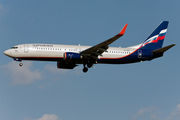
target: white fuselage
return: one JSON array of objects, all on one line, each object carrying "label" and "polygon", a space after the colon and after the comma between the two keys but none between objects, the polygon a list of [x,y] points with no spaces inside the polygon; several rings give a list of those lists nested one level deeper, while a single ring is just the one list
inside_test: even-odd
[{"label": "white fuselage", "polygon": [[[49,44],[20,44],[22,45],[17,45],[5,51],[4,54],[10,57],[15,58],[19,58],[23,60],[28,60],[53,61],[57,61],[63,58],[65,56],[63,56],[65,52],[71,52],[78,53],[91,47],[91,46],[70,45],[65,45]],[[140,45],[137,46],[125,48],[117,47],[109,47],[109,49],[100,56],[99,55],[98,59],[108,58],[109,59],[113,58],[112,59],[124,57],[134,52]]]},{"label": "white fuselage", "polygon": [[[77,66],[79,66],[76,64],[83,64],[84,68],[83,67],[83,72],[87,72],[89,67],[90,68],[95,64],[99,63],[110,64],[123,64],[139,62],[144,61],[149,61],[155,58],[162,57],[165,51],[166,51],[175,45],[175,44],[170,45],[162,48],[163,42],[166,34],[167,28],[169,22],[167,21],[162,21],[160,24],[150,35],[144,42],[138,45],[125,48],[117,47],[109,47],[109,45],[124,35],[125,32],[127,27],[127,23],[125,25],[121,31],[116,35],[94,46],[67,45],[47,44],[25,44],[17,45],[5,51],[4,54],[12,58],[17,61],[26,60],[52,61],[57,61],[57,68],[68,69],[72,69]],[[20,63],[19,65],[21,66],[24,64]]]}]

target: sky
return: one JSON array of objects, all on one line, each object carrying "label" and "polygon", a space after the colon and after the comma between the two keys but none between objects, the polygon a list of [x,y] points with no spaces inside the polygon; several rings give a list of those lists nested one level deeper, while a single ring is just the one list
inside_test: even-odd
[{"label": "sky", "polygon": [[[178,53],[180,50],[179,46],[180,42],[178,37],[180,25],[180,9],[179,7],[180,1],[176,0],[166,0],[162,1],[158,0],[153,0],[149,1],[139,0],[134,1],[128,0],[92,0],[90,1],[80,0],[0,0],[0,53],[0,109],[0,120],[180,120],[180,64],[179,66],[180,57]],[[163,57],[149,61],[131,64],[116,65],[98,64],[93,68],[89,69],[87,73],[82,72],[83,65],[81,65],[72,70],[57,69],[56,62],[27,61],[23,61],[23,67],[19,67],[19,63],[4,55],[3,52],[13,46],[26,43],[42,43],[55,44],[88,45],[93,46],[110,38],[118,33],[127,22],[128,26],[125,35],[110,45],[112,47],[126,47],[136,45],[142,43],[159,24],[164,20],[169,22],[168,30],[166,36],[163,47],[174,43],[178,44],[166,52]]]}]

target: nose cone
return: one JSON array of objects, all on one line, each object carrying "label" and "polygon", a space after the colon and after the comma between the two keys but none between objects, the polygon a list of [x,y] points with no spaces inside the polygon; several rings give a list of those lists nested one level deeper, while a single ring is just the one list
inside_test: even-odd
[{"label": "nose cone", "polygon": [[8,55],[8,51],[7,50],[3,52],[5,53],[3,54]]},{"label": "nose cone", "polygon": [[12,57],[10,56],[10,52],[11,51],[8,50],[4,51],[4,54],[7,56]]}]

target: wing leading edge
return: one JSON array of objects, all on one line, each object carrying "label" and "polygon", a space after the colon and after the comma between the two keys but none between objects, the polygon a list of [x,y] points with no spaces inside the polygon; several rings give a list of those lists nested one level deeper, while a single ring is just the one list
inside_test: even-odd
[{"label": "wing leading edge", "polygon": [[99,55],[102,56],[102,53],[106,51],[109,47],[108,45],[109,45],[118,39],[122,36],[123,36],[126,30],[128,24],[125,24],[125,26],[123,28],[118,34],[111,38],[103,42],[96,45],[85,50],[79,53],[85,58],[90,57],[90,58],[97,59]]}]

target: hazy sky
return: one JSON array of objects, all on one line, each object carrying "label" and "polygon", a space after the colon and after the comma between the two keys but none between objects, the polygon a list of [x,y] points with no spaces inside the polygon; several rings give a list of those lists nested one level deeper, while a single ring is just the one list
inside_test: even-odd
[{"label": "hazy sky", "polygon": [[[179,38],[180,18],[180,0],[153,0],[149,1],[139,0],[134,1],[126,0],[92,0],[88,1],[82,0],[0,0],[0,52],[1,50],[0,59],[0,120],[180,120],[180,63],[179,46],[180,42]],[[128,26],[125,35],[109,46],[120,47],[118,46],[126,47],[139,44],[145,40],[154,29],[158,26],[160,22],[165,20],[170,22],[164,43],[164,47],[170,44],[176,43],[177,45],[165,53],[163,57],[150,61],[132,64],[116,65],[95,65],[95,68],[91,68],[86,74],[82,72],[82,64],[73,70],[65,70],[57,69],[56,62],[24,61],[24,67],[19,67],[19,63],[4,55],[3,52],[13,46],[26,43],[42,43],[84,45],[95,45],[110,38],[119,32],[127,22]]]}]

